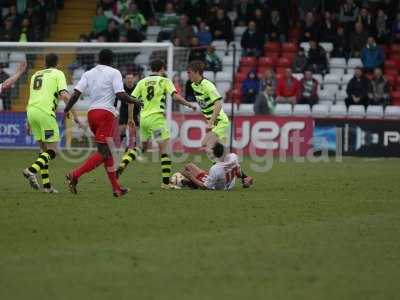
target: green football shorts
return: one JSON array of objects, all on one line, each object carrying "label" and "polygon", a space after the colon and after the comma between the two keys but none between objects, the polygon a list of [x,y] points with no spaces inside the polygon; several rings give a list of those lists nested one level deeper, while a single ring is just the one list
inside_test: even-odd
[{"label": "green football shorts", "polygon": [[59,128],[55,117],[48,114],[37,108],[33,107],[29,107],[27,111],[27,118],[30,128],[35,140],[44,142],[48,143],[59,142],[60,138]]},{"label": "green football shorts", "polygon": [[169,139],[170,135],[165,116],[161,113],[155,113],[157,114],[152,114],[144,117],[140,116],[140,134],[142,141],[147,141],[151,139],[158,141]]},{"label": "green football shorts", "polygon": [[219,119],[217,125],[213,127],[212,131],[218,138],[220,142],[225,143],[227,140],[230,126],[230,122],[229,119],[226,119],[224,118],[220,120]]}]

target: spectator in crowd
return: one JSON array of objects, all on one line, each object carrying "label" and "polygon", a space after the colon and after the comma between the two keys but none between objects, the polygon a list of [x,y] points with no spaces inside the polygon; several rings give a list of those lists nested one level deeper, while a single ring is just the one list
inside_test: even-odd
[{"label": "spectator in crowd", "polygon": [[274,94],[274,90],[269,86],[265,86],[265,88],[261,90],[262,91],[258,94],[254,103],[254,113],[257,115],[264,115],[273,114],[275,109],[276,103]]},{"label": "spectator in crowd", "polygon": [[278,10],[275,9],[271,11],[270,18],[268,19],[267,26],[267,35],[268,41],[276,41],[283,42],[286,40],[287,32],[286,34],[286,29],[283,21]]},{"label": "spectator in crowd", "polygon": [[328,42],[333,43],[337,30],[336,22],[332,19],[332,14],[328,11],[324,12],[324,17],[323,22],[321,28],[320,37],[322,42]]},{"label": "spectator in crowd", "polygon": [[340,6],[339,21],[344,25],[345,29],[345,32],[351,32],[353,28],[359,13],[359,9],[357,5],[355,4],[353,0],[347,0]]},{"label": "spectator in crowd", "polygon": [[201,46],[200,45],[198,40],[197,37],[192,37],[190,43],[190,49],[189,62],[195,60],[197,60],[204,61],[206,48]]},{"label": "spectator in crowd", "polygon": [[16,38],[17,33],[15,32],[15,28],[13,27],[13,23],[11,19],[7,18],[4,22],[4,26],[0,29],[0,41],[10,42],[11,41],[15,41],[17,37]]},{"label": "spectator in crowd", "polygon": [[373,18],[372,16],[366,7],[362,7],[364,8],[361,8],[360,12],[356,20],[357,23],[361,23],[366,31],[367,33],[371,34],[374,30]]},{"label": "spectator in crowd", "polygon": [[188,15],[189,19],[189,23],[194,24],[199,23],[207,18],[207,2],[203,0],[195,0],[193,1],[183,1],[183,11]]},{"label": "spectator in crowd", "polygon": [[267,86],[272,92],[272,95],[275,96],[275,92],[277,87],[277,81],[275,73],[272,69],[267,69],[263,75],[260,81],[260,88],[262,91],[266,90]]},{"label": "spectator in crowd", "polygon": [[293,76],[291,68],[287,68],[285,71],[285,76],[278,80],[278,81],[276,93],[276,102],[281,103],[289,103],[294,105],[297,101],[297,97],[299,93],[300,88],[300,84],[298,80]]},{"label": "spectator in crowd", "polygon": [[361,52],[367,41],[368,36],[363,27],[362,23],[356,23],[355,27],[355,31],[351,36],[350,43],[351,49],[351,53],[352,57],[359,57],[361,56]]},{"label": "spectator in crowd", "polygon": [[396,16],[396,18],[393,23],[391,30],[392,34],[391,39],[394,43],[400,42],[400,12],[398,12]]},{"label": "spectator in crowd", "polygon": [[298,7],[300,18],[302,20],[306,18],[307,14],[307,13],[311,12],[312,13],[316,13],[319,9],[321,5],[321,0],[298,0]]},{"label": "spectator in crowd", "polygon": [[367,45],[363,48],[361,55],[361,57],[364,67],[364,71],[370,73],[368,72],[372,72],[375,68],[380,67],[383,65],[384,59],[384,55],[383,51],[376,43],[374,37],[370,36],[368,39]]},{"label": "spectator in crowd", "polygon": [[217,54],[216,55],[215,48],[212,46],[208,46],[207,49],[206,57],[205,58],[205,70],[208,71],[218,72],[222,70],[222,63],[220,59]]},{"label": "spectator in crowd", "polygon": [[41,31],[40,33],[42,20],[40,20],[40,17],[37,11],[36,12],[34,8],[32,5],[28,5],[25,13],[23,16],[23,18],[27,18],[29,22],[29,26],[31,31],[34,36],[33,39],[37,39],[35,38],[38,37],[42,34]]},{"label": "spectator in crowd", "polygon": [[369,101],[369,105],[386,105],[390,104],[390,89],[389,84],[385,79],[383,76],[381,68],[376,68],[374,71],[374,75],[370,83],[368,94]]},{"label": "spectator in crowd", "polygon": [[126,12],[124,17],[124,21],[129,20],[131,21],[132,28],[139,31],[144,31],[145,28],[147,23],[145,18],[141,12],[138,9],[137,5],[135,1],[131,1],[128,6],[128,8]]},{"label": "spectator in crowd", "polygon": [[362,67],[357,67],[354,73],[354,77],[350,81],[347,86],[347,90],[346,91],[348,96],[345,101],[347,106],[352,105],[367,105],[368,101],[368,94],[370,83],[367,77],[364,77]]},{"label": "spectator in crowd", "polygon": [[308,104],[312,106],[313,105],[317,103],[319,99],[318,96],[318,82],[317,80],[313,78],[313,72],[310,70],[305,70],[303,79],[300,82],[300,86],[298,98],[298,103],[303,104]]},{"label": "spectator in crowd", "polygon": [[253,4],[248,0],[239,0],[239,2],[236,7],[236,9],[237,17],[235,21],[237,26],[245,26],[250,20],[255,8]]},{"label": "spectator in crowd", "polygon": [[311,70],[315,73],[321,74],[325,74],[327,70],[328,66],[327,55],[324,49],[320,46],[319,46],[315,40],[310,40],[309,42],[310,48],[308,53],[307,64],[307,68]]},{"label": "spectator in crowd", "polygon": [[113,14],[117,16],[125,16],[128,10],[128,7],[130,3],[130,1],[124,0],[117,0],[114,5],[113,10]]},{"label": "spectator in crowd", "polygon": [[[3,109],[6,110],[6,111],[11,109],[11,104],[10,89],[3,89],[0,93],[0,99],[4,100],[3,101]],[[3,66],[4,65],[0,64],[0,82],[5,82],[10,76],[4,71]]]},{"label": "spectator in crowd", "polygon": [[105,16],[104,11],[102,6],[98,6],[97,8],[96,17],[95,15],[92,19],[92,29],[93,37],[94,37],[98,34],[106,30],[108,25],[108,18]]},{"label": "spectator in crowd", "polygon": [[133,28],[132,29],[131,20],[127,19],[124,23],[124,30],[121,34],[122,37],[123,35],[126,39],[126,41],[131,43],[136,42],[141,42],[144,40],[144,36],[143,35],[140,31]]},{"label": "spectator in crowd", "polygon": [[209,46],[211,43],[213,38],[208,26],[204,21],[201,21],[199,24],[197,33],[196,35],[198,39],[201,46]]},{"label": "spectator in crowd", "polygon": [[164,13],[161,14],[158,19],[158,25],[162,27],[162,29],[159,34],[157,39],[158,41],[169,40],[172,32],[179,23],[180,19],[179,20],[179,16],[175,11],[174,5],[170,2],[165,3],[165,9]]},{"label": "spectator in crowd", "polygon": [[349,54],[349,49],[348,40],[344,30],[343,26],[339,25],[337,28],[335,36],[333,38],[333,42],[332,40],[333,46],[333,50],[331,54],[331,57],[343,57],[348,58],[350,53]]},{"label": "spectator in crowd", "polygon": [[179,25],[177,25],[173,32],[171,36],[172,39],[178,36],[182,44],[182,46],[187,47],[191,41],[194,36],[194,32],[193,28],[189,23],[189,18],[185,15],[181,15]]},{"label": "spectator in crowd", "polygon": [[116,24],[116,21],[111,19],[108,23],[107,29],[100,34],[105,38],[105,40],[108,42],[118,42],[119,40],[119,31]]},{"label": "spectator in crowd", "polygon": [[100,3],[100,4],[103,8],[104,11],[107,12],[105,11],[112,13],[113,7],[114,9],[114,4],[115,0],[101,0]]},{"label": "spectator in crowd", "polygon": [[213,19],[210,25],[212,34],[213,34],[213,38],[216,40],[224,40],[228,43],[232,41],[233,39],[233,32],[232,23],[230,19],[226,15],[224,10],[219,8],[216,13],[216,15]]},{"label": "spectator in crowd", "polygon": [[241,39],[241,46],[243,50],[242,56],[260,56],[263,50],[264,42],[264,35],[260,32],[257,29],[255,21],[250,21],[248,25],[248,27],[244,32]]},{"label": "spectator in crowd", "polygon": [[305,42],[316,39],[319,39],[319,27],[316,22],[313,13],[309,12],[306,15],[305,21],[302,25],[302,31],[301,42]]},{"label": "spectator in crowd", "polygon": [[302,73],[307,64],[307,56],[306,56],[304,48],[300,47],[299,48],[298,52],[294,58],[292,68],[294,73]]},{"label": "spectator in crowd", "polygon": [[388,39],[388,34],[389,32],[387,26],[387,20],[388,18],[383,9],[379,9],[376,17],[375,24],[375,29],[377,40],[379,44],[387,43]]},{"label": "spectator in crowd", "polygon": [[252,19],[256,24],[257,29],[264,35],[266,34],[267,30],[266,20],[267,18],[265,15],[264,11],[260,8],[256,8],[254,11],[254,15],[253,15]]},{"label": "spectator in crowd", "polygon": [[9,19],[11,20],[14,28],[17,28],[19,26],[20,22],[21,16],[18,14],[17,9],[15,5],[11,5],[9,10],[8,14],[4,16],[4,20]]},{"label": "spectator in crowd", "polygon": [[255,71],[253,70],[248,73],[247,78],[243,81],[242,85],[242,89],[243,97],[242,103],[254,103],[256,97],[259,92],[260,88],[260,82]]},{"label": "spectator in crowd", "polygon": [[35,41],[35,36],[32,28],[30,24],[30,22],[28,18],[24,18],[22,21],[21,26],[17,35],[17,41],[22,42],[31,42]]}]

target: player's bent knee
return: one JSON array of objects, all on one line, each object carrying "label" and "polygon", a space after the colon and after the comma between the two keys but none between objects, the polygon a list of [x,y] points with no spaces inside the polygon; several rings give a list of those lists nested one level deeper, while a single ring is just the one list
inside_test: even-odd
[{"label": "player's bent knee", "polygon": [[102,156],[105,160],[106,159],[111,155],[111,152],[107,144],[99,144],[97,145],[98,151]]}]

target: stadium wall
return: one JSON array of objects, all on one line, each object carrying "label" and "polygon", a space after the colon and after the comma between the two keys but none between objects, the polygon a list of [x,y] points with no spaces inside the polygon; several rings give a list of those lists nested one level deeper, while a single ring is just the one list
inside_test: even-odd
[{"label": "stadium wall", "polygon": [[[236,116],[234,122],[233,146],[235,152],[244,154],[272,155],[305,156],[311,152],[315,153],[322,152],[355,156],[386,157],[400,157],[400,120],[335,119],[319,119],[296,117],[250,116]],[[201,115],[194,115],[173,114],[171,129],[172,144],[174,151],[193,153],[199,151],[201,140],[205,133],[205,124]],[[32,137],[28,135],[25,128],[26,114],[17,112],[0,112],[0,148],[15,149],[27,149],[36,147]],[[69,144],[72,136],[82,134],[75,128],[71,127],[72,122],[65,124],[59,114],[58,121],[63,138],[60,144],[62,148]]]}]

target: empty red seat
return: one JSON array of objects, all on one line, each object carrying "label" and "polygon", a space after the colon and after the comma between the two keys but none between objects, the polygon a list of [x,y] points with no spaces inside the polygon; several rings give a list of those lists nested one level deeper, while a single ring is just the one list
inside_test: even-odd
[{"label": "empty red seat", "polygon": [[280,52],[280,47],[281,49],[280,43],[276,42],[267,42],[264,46],[264,51],[265,53],[269,52],[273,52],[278,53]]},{"label": "empty red seat", "polygon": [[296,53],[298,52],[298,48],[297,44],[290,42],[285,42],[287,43],[283,43],[281,49],[282,47],[282,53]]},{"label": "empty red seat", "polygon": [[237,82],[241,82],[246,79],[247,75],[247,73],[239,72],[237,74],[236,72],[235,79],[235,83]]},{"label": "empty red seat", "polygon": [[294,53],[288,52],[286,53],[282,53],[282,57],[284,57],[288,59],[292,62],[293,62],[295,57],[296,57],[297,53]]},{"label": "empty red seat", "polygon": [[291,67],[292,63],[289,59],[285,57],[281,57],[278,61],[277,63],[277,67],[280,68],[286,68]]},{"label": "empty red seat", "polygon": [[240,60],[240,66],[250,66],[255,67],[257,63],[257,58],[255,57],[242,57]]},{"label": "empty red seat", "polygon": [[242,92],[241,89],[235,89],[237,88],[230,90],[227,94],[227,100],[228,98],[230,103],[232,101],[240,104],[242,96]]},{"label": "empty red seat", "polygon": [[[391,100],[393,104],[398,105],[400,104],[400,96],[400,91],[392,91],[391,94]],[[399,104],[395,104],[398,103],[399,103]]]},{"label": "empty red seat", "polygon": [[277,67],[276,72],[277,75],[281,75],[283,76],[285,74],[287,67]]},{"label": "empty red seat", "polygon": [[400,52],[400,44],[393,44],[390,46],[390,50],[391,56],[397,54],[399,54]]},{"label": "empty red seat", "polygon": [[264,55],[264,57],[267,57],[275,59],[277,61],[279,58],[280,54],[277,52],[265,52]]},{"label": "empty red seat", "polygon": [[253,71],[257,68],[254,66],[240,66],[239,71],[239,72],[247,75],[250,71]]},{"label": "empty red seat", "polygon": [[387,80],[392,90],[396,90],[397,88],[396,89],[397,83],[397,77],[393,75],[388,74],[384,76],[386,80]]},{"label": "empty red seat", "polygon": [[260,57],[258,63],[258,67],[266,67],[271,68],[275,67],[276,63],[276,59],[273,57]]},{"label": "empty red seat", "polygon": [[387,75],[396,76],[396,77],[398,76],[398,72],[397,69],[385,69],[384,75],[386,76]]},{"label": "empty red seat", "polygon": [[396,69],[397,69],[397,65],[396,61],[389,59],[391,60],[385,60],[384,65],[385,70]]}]

